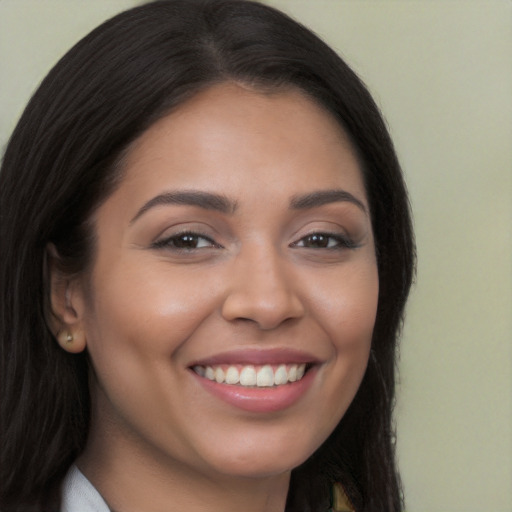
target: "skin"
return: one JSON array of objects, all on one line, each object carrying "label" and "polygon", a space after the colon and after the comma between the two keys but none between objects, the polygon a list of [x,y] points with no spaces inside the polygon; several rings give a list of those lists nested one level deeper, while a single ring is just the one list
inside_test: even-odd
[{"label": "skin", "polygon": [[[118,188],[97,210],[93,219],[98,239],[93,269],[77,278],[52,273],[52,300],[60,331],[74,333],[72,343],[59,336],[60,344],[72,353],[87,349],[94,369],[90,379],[93,399],[92,423],[87,448],[77,463],[113,509],[119,512],[220,511],[283,511],[291,470],[310,456],[334,429],[355,395],[367,365],[377,305],[378,277],[369,209],[358,161],[348,139],[332,116],[298,91],[292,90],[264,94],[236,84],[219,84],[201,93],[152,126],[132,146],[124,162],[124,176]],[[312,383],[294,404],[279,411],[259,413],[244,411],[210,394],[189,367],[196,361],[234,350],[264,349],[296,349],[312,355],[317,362]],[[146,204],[161,194],[191,190],[222,195],[231,205],[226,212],[188,204]],[[292,208],[293,199],[313,192],[339,190],[352,194],[308,207]],[[198,233],[205,237],[192,238],[192,248],[177,250],[182,231]],[[325,234],[319,243],[310,235]],[[350,239],[350,243],[339,242],[337,236]]]}]

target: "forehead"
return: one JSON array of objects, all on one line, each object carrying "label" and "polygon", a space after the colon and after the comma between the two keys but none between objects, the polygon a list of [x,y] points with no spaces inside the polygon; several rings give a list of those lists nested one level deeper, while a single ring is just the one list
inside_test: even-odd
[{"label": "forehead", "polygon": [[152,184],[156,187],[204,188],[216,192],[225,192],[226,187],[236,195],[247,189],[249,179],[256,183],[264,184],[269,194],[274,184],[281,188],[292,184],[296,193],[307,193],[318,181],[322,188],[338,188],[342,185],[365,197],[360,167],[353,147],[338,121],[324,108],[296,88],[264,93],[232,82],[213,86],[199,93],[154,124],[134,142],[125,156],[123,164],[125,185],[131,183],[139,194],[146,189],[148,196],[159,191],[150,189]]}]

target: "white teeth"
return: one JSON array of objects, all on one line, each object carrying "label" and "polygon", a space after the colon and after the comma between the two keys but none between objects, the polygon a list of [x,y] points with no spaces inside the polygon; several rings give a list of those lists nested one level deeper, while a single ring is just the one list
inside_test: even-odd
[{"label": "white teeth", "polygon": [[257,377],[256,372],[253,366],[248,366],[243,368],[240,374],[240,384],[243,386],[255,386],[257,382]]},{"label": "white teeth", "polygon": [[271,366],[265,364],[257,373],[257,381],[256,383],[258,387],[269,387],[274,385],[274,373]]},{"label": "white teeth", "polygon": [[274,383],[275,385],[279,385],[286,384],[288,381],[288,374],[286,370],[286,366],[284,365],[280,365],[275,372],[274,377]]},{"label": "white teeth", "polygon": [[210,380],[215,380],[215,373],[212,367],[208,366],[207,366],[205,370],[205,377]]},{"label": "white teeth", "polygon": [[298,381],[304,376],[306,369],[306,364],[281,364],[276,368],[269,365],[265,365],[256,368],[252,365],[242,366],[229,365],[226,369],[226,366],[203,366],[197,365],[193,367],[194,372],[201,376],[218,383],[223,383],[231,385],[239,385],[247,387],[266,387],[279,386]]},{"label": "white teeth", "polygon": [[240,376],[237,368],[233,366],[230,366],[227,370],[225,378],[225,382],[232,385],[234,384],[238,384],[240,380]]},{"label": "white teeth", "polygon": [[223,383],[225,380],[225,374],[221,367],[217,367],[215,370],[215,378],[216,382],[221,383]]}]

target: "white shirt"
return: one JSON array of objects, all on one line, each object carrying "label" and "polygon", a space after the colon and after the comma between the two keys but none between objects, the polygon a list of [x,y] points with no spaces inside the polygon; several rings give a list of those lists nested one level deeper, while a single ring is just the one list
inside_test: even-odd
[{"label": "white shirt", "polygon": [[68,472],[63,482],[62,491],[62,499],[60,512],[110,512],[109,507],[95,488],[74,464]]}]

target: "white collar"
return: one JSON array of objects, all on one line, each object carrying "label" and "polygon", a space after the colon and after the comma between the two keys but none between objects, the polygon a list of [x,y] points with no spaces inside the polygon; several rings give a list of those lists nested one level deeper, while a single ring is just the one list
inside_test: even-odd
[{"label": "white collar", "polygon": [[72,465],[67,474],[63,482],[62,489],[62,499],[60,512],[110,512],[110,509],[99,493],[89,481],[77,467],[76,465]]}]

